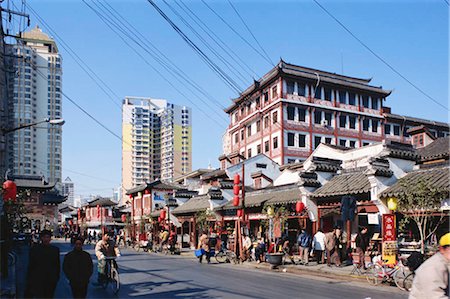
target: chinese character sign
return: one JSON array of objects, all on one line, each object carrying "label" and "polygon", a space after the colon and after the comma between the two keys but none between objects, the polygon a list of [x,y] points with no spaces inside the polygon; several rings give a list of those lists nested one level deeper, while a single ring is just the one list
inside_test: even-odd
[{"label": "chinese character sign", "polygon": [[395,264],[396,260],[397,245],[396,238],[396,220],[394,214],[384,214],[382,220],[382,232],[383,236],[382,253],[382,259],[387,261],[386,264]]}]

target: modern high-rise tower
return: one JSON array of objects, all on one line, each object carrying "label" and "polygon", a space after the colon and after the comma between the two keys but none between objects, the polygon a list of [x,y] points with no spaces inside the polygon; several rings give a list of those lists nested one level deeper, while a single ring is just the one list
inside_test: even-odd
[{"label": "modern high-rise tower", "polygon": [[190,172],[192,168],[192,141],[191,108],[180,106],[169,103],[165,100],[140,97],[126,97],[123,102],[122,111],[122,184],[124,191],[145,182],[159,179],[170,182],[174,178]]},{"label": "modern high-rise tower", "polygon": [[[8,76],[9,100],[9,127],[13,128],[42,121],[46,119],[62,119],[62,71],[61,64],[62,60],[55,42],[37,26],[33,29],[22,33],[16,44],[7,45]],[[52,126],[48,121],[38,125],[22,129],[9,133],[7,137],[8,155],[7,165],[14,175],[43,175],[51,183],[61,183],[61,172],[62,130],[61,126]]]}]

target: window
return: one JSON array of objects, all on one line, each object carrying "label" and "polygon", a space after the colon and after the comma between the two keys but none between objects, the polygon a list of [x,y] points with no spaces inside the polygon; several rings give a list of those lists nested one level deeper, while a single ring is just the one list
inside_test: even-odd
[{"label": "window", "polygon": [[378,132],[378,120],[372,120],[372,132]]},{"label": "window", "polygon": [[351,93],[350,91],[348,101],[349,106],[350,105],[355,105],[356,101],[356,95],[355,93]]},{"label": "window", "polygon": [[261,121],[259,120],[257,120],[256,125],[256,132],[260,132],[261,128]]},{"label": "window", "polygon": [[294,120],[295,116],[295,107],[291,106],[288,106],[287,109],[287,119],[290,120]]},{"label": "window", "polygon": [[235,141],[235,143],[236,145],[239,141],[239,136],[237,132],[235,135],[235,139],[234,137]]},{"label": "window", "polygon": [[346,104],[346,91],[339,91],[338,96],[339,94],[339,102],[343,104]]},{"label": "window", "polygon": [[247,154],[247,158],[250,158],[252,156],[252,152],[251,149],[248,149]]},{"label": "window", "polygon": [[305,122],[306,120],[306,110],[303,108],[298,108],[299,117],[299,121]]},{"label": "window", "polygon": [[269,141],[265,141],[264,147],[265,145],[265,151],[266,153],[269,152],[270,148]]},{"label": "window", "polygon": [[315,136],[314,139],[314,148],[317,148],[318,146],[321,142],[321,137],[319,136]]},{"label": "window", "polygon": [[344,139],[340,139],[339,141],[339,145],[342,146],[346,146],[346,140]]},{"label": "window", "polygon": [[293,94],[294,92],[294,87],[295,83],[292,81],[287,81],[286,83],[286,87],[287,89],[286,90],[287,94]]},{"label": "window", "polygon": [[[405,126],[403,130],[403,136],[405,137],[409,137],[409,133],[407,133],[407,132],[409,128],[410,127]],[[435,136],[436,133],[434,131],[434,135],[432,131],[429,132],[431,133]]]},{"label": "window", "polygon": [[325,112],[325,118],[327,122],[327,124],[328,126],[332,126],[332,113],[329,112]]},{"label": "window", "polygon": [[339,127],[344,128],[345,128],[346,124],[346,116],[344,115],[340,115],[339,120]]},{"label": "window", "polygon": [[363,146],[366,146],[371,144],[368,142],[363,142]]},{"label": "window", "polygon": [[273,140],[273,148],[276,149],[278,148],[278,137],[274,137]]},{"label": "window", "polygon": [[306,135],[300,134],[299,135],[299,147],[303,148],[306,147]]},{"label": "window", "polygon": [[362,98],[362,103],[363,107],[368,108],[369,108],[369,97],[367,95],[363,95]]},{"label": "window", "polygon": [[329,88],[324,88],[324,90],[325,100],[330,101],[332,100],[332,90]]},{"label": "window", "polygon": [[264,95],[264,101],[266,104],[269,100],[268,92],[265,92]]},{"label": "window", "polygon": [[379,108],[379,103],[380,99],[378,98],[372,98],[372,103],[370,104],[372,104],[371,108],[375,110],[378,110]]},{"label": "window", "polygon": [[356,117],[353,116],[349,116],[349,125],[350,129],[356,129]]},{"label": "window", "polygon": [[247,137],[250,137],[252,133],[251,132],[251,125],[247,127]]},{"label": "window", "polygon": [[314,123],[316,124],[320,124],[321,122],[322,112],[320,111],[315,111],[314,114]]},{"label": "window", "polygon": [[268,128],[269,126],[270,118],[269,116],[265,116],[264,119],[264,128]]},{"label": "window", "polygon": [[332,140],[332,138],[330,137],[326,137],[325,140],[326,145],[327,144],[331,144]]},{"label": "window", "polygon": [[272,99],[274,99],[278,97],[277,88],[277,86],[274,86],[272,89]]},{"label": "window", "polygon": [[241,130],[241,140],[244,140],[244,130]]},{"label": "window", "polygon": [[260,154],[261,152],[261,146],[259,143],[257,146],[257,154]]},{"label": "window", "polygon": [[238,122],[238,113],[235,113],[234,116],[234,121],[237,122]]},{"label": "window", "polygon": [[319,86],[315,89],[315,96],[313,96],[317,99],[322,99],[322,94],[321,92],[322,88],[323,87]]},{"label": "window", "polygon": [[385,127],[385,135],[390,135],[391,133],[391,125],[389,124],[385,124],[384,129]]},{"label": "window", "polygon": [[355,148],[356,146],[356,142],[354,140],[350,140],[350,146],[351,148]]},{"label": "window", "polygon": [[273,114],[273,124],[277,123],[278,121],[278,111],[275,111]]},{"label": "window", "polygon": [[294,135],[295,137],[294,133],[288,133],[287,136],[288,134],[287,138],[288,136],[288,146],[294,146]]},{"label": "window", "polygon": [[363,119],[363,130],[365,131],[369,131],[369,121],[371,120],[367,119]]},{"label": "window", "polygon": [[303,96],[305,96],[305,84],[301,83],[298,83],[298,95]]}]

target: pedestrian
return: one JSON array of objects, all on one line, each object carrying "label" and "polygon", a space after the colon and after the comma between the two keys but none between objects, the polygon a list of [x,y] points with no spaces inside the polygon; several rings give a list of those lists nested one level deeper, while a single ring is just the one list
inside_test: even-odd
[{"label": "pedestrian", "polygon": [[250,238],[247,234],[243,233],[243,238],[242,242],[243,250],[243,255],[242,260],[246,260],[250,258],[251,256],[251,251],[253,244],[252,246],[252,242]]},{"label": "pedestrian", "polygon": [[95,242],[97,242],[97,233],[94,229],[93,236],[94,243]]},{"label": "pedestrian", "polygon": [[221,245],[221,249],[222,251],[226,251],[228,247],[228,233],[227,229],[223,228],[222,227],[220,235]]},{"label": "pedestrian", "polygon": [[263,258],[266,250],[266,246],[264,240],[264,238],[260,238],[258,241],[258,244],[255,249],[255,258],[258,264],[259,263],[263,261],[264,261]]},{"label": "pedestrian", "polygon": [[203,231],[201,237],[200,235],[199,244],[199,249],[203,249],[204,253],[199,256],[199,262],[202,263],[203,257],[203,255],[206,255],[206,259],[209,264],[210,262],[209,247],[208,243],[209,239],[206,233],[206,231]]},{"label": "pedestrian", "polygon": [[338,250],[338,236],[340,236],[341,230],[340,226],[335,226],[333,230],[334,231],[329,232],[325,234],[325,245],[327,261],[327,266],[331,267],[331,263],[335,263],[337,265],[336,266],[340,267],[341,262],[340,261]]},{"label": "pedestrian", "polygon": [[303,263],[304,265],[308,265],[309,259],[309,249],[311,245],[312,239],[310,234],[303,228],[302,228],[297,240],[298,245],[300,249],[300,263]]},{"label": "pedestrian", "polygon": [[100,286],[107,277],[106,268],[106,257],[120,257],[120,252],[115,243],[113,238],[114,236],[112,232],[105,232],[100,241],[96,243],[95,249],[95,253],[98,260],[98,265],[97,269],[98,273],[97,282]]},{"label": "pedestrian", "polygon": [[90,254],[83,250],[83,244],[84,240],[78,236],[75,241],[74,249],[70,252],[65,255],[63,263],[63,270],[70,283],[71,288],[72,292],[73,298],[86,298],[89,280],[93,272],[93,263]]},{"label": "pedestrian", "polygon": [[450,264],[450,232],[441,237],[439,243],[439,251],[421,265],[415,272],[415,276],[410,294],[408,299],[435,298],[443,299],[445,298],[449,298],[450,294],[449,280]]},{"label": "pedestrian", "polygon": [[314,236],[313,239],[313,250],[315,253],[318,265],[319,264],[323,264],[324,262],[324,253],[323,255],[325,248],[325,235],[320,228],[318,230]]},{"label": "pedestrian", "polygon": [[358,233],[355,241],[356,245],[356,252],[359,257],[359,261],[358,268],[364,267],[362,268],[366,269],[365,262],[365,253],[369,245],[370,240],[369,239],[368,232],[368,228],[366,227],[361,227],[360,232]]},{"label": "pedestrian", "polygon": [[53,298],[57,283],[59,279],[60,271],[60,253],[58,248],[52,245],[50,245],[52,234],[49,230],[43,230],[40,234],[41,244],[32,247],[29,254],[29,260],[27,276],[27,281],[25,293],[25,298]]}]

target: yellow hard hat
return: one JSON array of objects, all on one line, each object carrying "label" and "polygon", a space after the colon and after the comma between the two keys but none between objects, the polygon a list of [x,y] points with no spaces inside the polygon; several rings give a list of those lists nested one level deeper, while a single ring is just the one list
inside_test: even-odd
[{"label": "yellow hard hat", "polygon": [[447,233],[441,237],[439,243],[440,246],[450,246],[450,233]]}]

